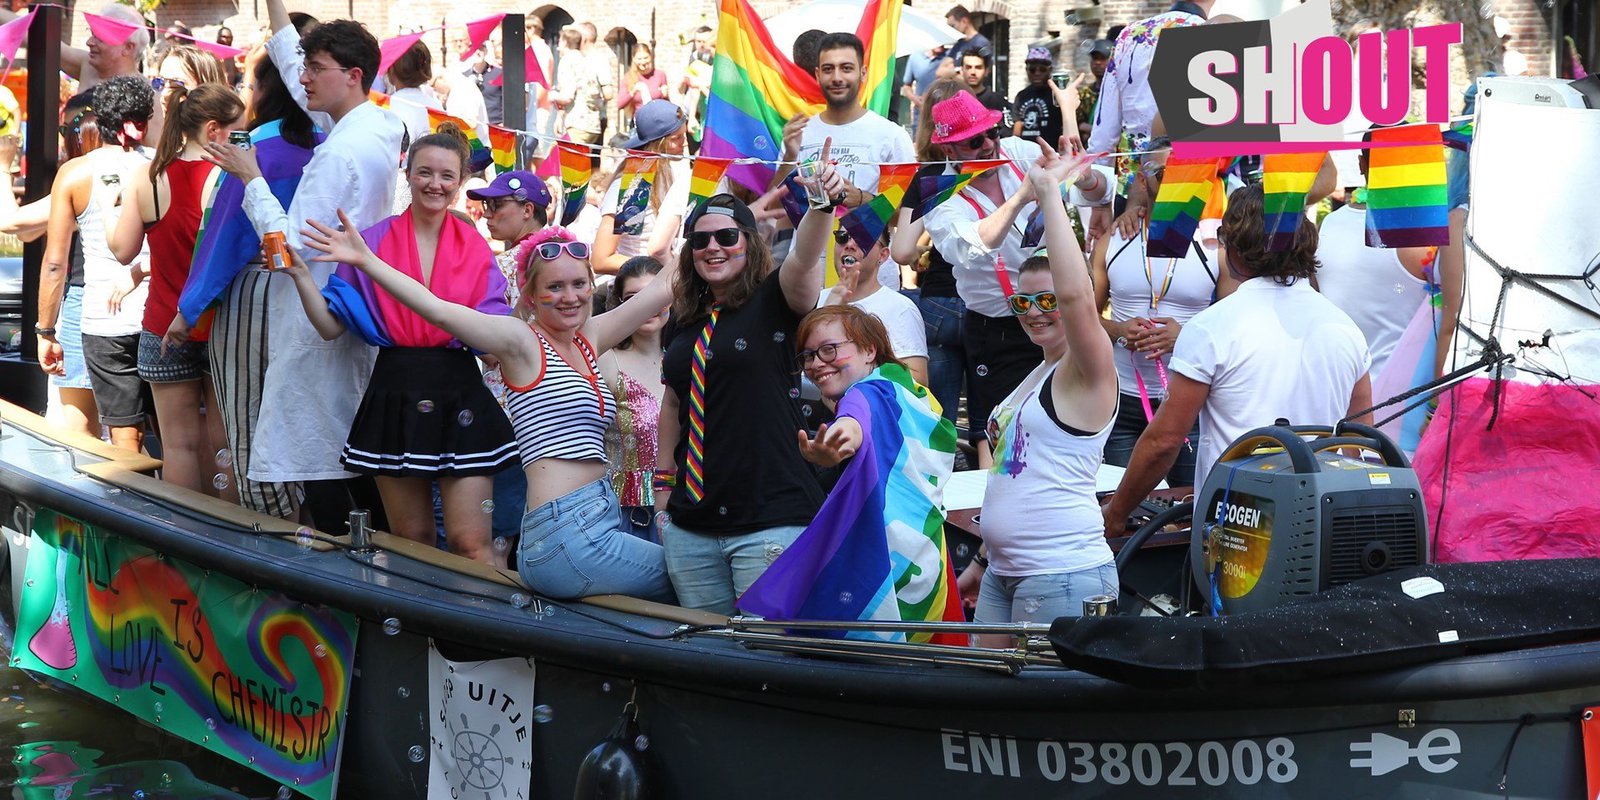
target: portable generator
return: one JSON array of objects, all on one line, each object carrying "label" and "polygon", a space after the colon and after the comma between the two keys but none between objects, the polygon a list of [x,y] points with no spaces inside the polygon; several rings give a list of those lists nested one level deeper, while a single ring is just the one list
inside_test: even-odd
[{"label": "portable generator", "polygon": [[[1413,470],[1400,450],[1380,432],[1364,425],[1342,424],[1337,430],[1316,426],[1278,426],[1255,429],[1230,445],[1210,472],[1196,499],[1190,558],[1198,587],[1208,587],[1212,612],[1235,613],[1275,607],[1357,579],[1425,563],[1427,534],[1422,494]],[[1382,462],[1364,460],[1364,453],[1375,454]]]}]

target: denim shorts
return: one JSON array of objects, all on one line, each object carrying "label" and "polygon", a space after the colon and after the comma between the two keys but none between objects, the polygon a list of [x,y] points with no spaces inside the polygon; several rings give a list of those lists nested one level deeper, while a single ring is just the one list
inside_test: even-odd
[{"label": "denim shorts", "polygon": [[529,511],[523,516],[517,566],[522,579],[537,593],[555,599],[573,599],[602,594],[618,594],[665,603],[676,603],[661,547],[632,535],[621,513],[619,502],[608,479],[603,478]]},{"label": "denim shorts", "polygon": [[1077,571],[1015,577],[1004,577],[987,570],[982,579],[974,621],[988,623],[1027,622],[1049,623],[1060,617],[1081,617],[1083,600],[1096,595],[1117,595],[1119,583],[1114,563]]},{"label": "denim shorts", "polygon": [[65,375],[61,376],[49,375],[49,383],[58,388],[92,389],[90,378],[84,358],[81,330],[81,319],[84,288],[80,286],[68,286],[61,304],[56,323],[57,339],[62,348]]},{"label": "denim shorts", "polygon": [[138,372],[141,379],[152,384],[187,382],[199,380],[209,373],[210,368],[207,343],[203,341],[188,341],[178,345],[169,346],[162,352],[162,337],[142,330],[139,335],[138,356]]}]

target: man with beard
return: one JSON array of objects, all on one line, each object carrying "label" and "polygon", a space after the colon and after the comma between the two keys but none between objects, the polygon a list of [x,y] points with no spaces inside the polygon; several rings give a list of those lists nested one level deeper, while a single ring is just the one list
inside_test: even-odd
[{"label": "man with beard", "polygon": [[[851,33],[829,33],[818,44],[816,75],[828,105],[815,117],[795,116],[784,127],[784,161],[793,162],[817,157],[826,141],[832,139],[831,153],[839,172],[851,185],[835,202],[852,208],[870,201],[878,188],[879,164],[917,161],[909,136],[902,127],[863,107],[859,102],[864,48],[860,40]],[[772,186],[778,185],[789,172],[781,169]]]}]

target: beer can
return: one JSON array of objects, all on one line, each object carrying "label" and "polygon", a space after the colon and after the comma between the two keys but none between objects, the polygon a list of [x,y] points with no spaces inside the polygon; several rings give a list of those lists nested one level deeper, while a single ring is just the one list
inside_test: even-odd
[{"label": "beer can", "polygon": [[290,264],[290,258],[284,234],[278,231],[270,231],[262,238],[263,258],[267,268],[274,271],[287,269]]}]

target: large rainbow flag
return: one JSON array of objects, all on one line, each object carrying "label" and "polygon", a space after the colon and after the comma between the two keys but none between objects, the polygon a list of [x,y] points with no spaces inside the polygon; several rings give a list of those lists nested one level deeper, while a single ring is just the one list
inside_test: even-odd
[{"label": "large rainbow flag", "polygon": [[[825,102],[816,80],[791,62],[774,44],[763,22],[746,0],[721,0],[717,48],[700,154],[716,157],[760,159],[771,162],[781,157],[783,125],[796,114],[814,115],[822,110]],[[739,164],[729,171],[730,178],[756,191],[765,191],[775,172],[773,164]]]},{"label": "large rainbow flag", "polygon": [[879,192],[870,202],[847,213],[839,221],[840,226],[851,236],[863,253],[867,252],[882,234],[898,209],[917,169],[922,165],[916,163],[886,164],[880,166]]},{"label": "large rainbow flag", "polygon": [[1449,245],[1448,191],[1441,132],[1437,124],[1418,124],[1377,129],[1372,132],[1366,197],[1368,208],[1366,230],[1368,246],[1397,248]]},{"label": "large rainbow flag", "polygon": [[912,221],[919,219],[946,201],[953,197],[981,174],[1007,163],[1007,159],[989,159],[991,160],[970,161],[962,163],[957,173],[948,175],[935,175],[925,176],[921,179],[920,186],[923,202],[912,212]]},{"label": "large rainbow flag", "polygon": [[[964,621],[964,616],[943,533],[945,515],[941,495],[953,469],[956,437],[953,424],[944,418],[928,390],[915,382],[904,368],[891,364],[879,368],[849,389],[840,401],[839,416],[859,421],[865,435],[860,447],[811,524],[738,600],[740,610],[777,620]],[[845,638],[965,644],[965,636],[851,631]]]},{"label": "large rainbow flag", "polygon": [[479,137],[475,126],[460,118],[431,107],[427,109],[429,129],[430,133],[436,133],[442,124],[448,122],[452,124],[464,134],[468,140],[471,160],[475,162],[492,157],[490,147]]},{"label": "large rainbow flag", "polygon": [[1182,258],[1190,247],[1201,220],[1209,216],[1208,209],[1217,199],[1220,181],[1218,177],[1219,159],[1178,157],[1175,150],[1166,163],[1164,178],[1150,213],[1146,254],[1151,257]]},{"label": "large rainbow flag", "polygon": [[1324,152],[1267,154],[1263,162],[1263,184],[1265,224],[1268,235],[1268,250],[1284,251],[1292,248],[1301,222],[1305,217],[1306,198],[1326,157]]},{"label": "large rainbow flag", "polygon": [[897,93],[895,73],[898,31],[903,3],[899,0],[869,0],[855,34],[864,43],[863,75],[859,99],[864,108],[884,116],[888,116]]}]

